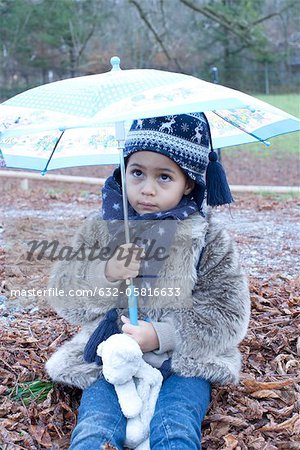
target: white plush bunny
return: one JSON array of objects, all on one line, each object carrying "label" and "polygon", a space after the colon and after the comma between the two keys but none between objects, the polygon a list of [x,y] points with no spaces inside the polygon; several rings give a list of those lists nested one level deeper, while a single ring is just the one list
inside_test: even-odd
[{"label": "white plush bunny", "polygon": [[150,449],[149,442],[149,438],[150,422],[154,412],[155,406],[162,382],[162,376],[160,371],[147,364],[143,359],[143,354],[139,346],[135,340],[125,334],[116,334],[111,336],[105,341],[100,344],[97,349],[97,354],[102,357],[103,365],[103,375],[108,382],[114,385],[122,412],[127,419],[126,436],[125,446],[132,449],[141,450],[145,450]]}]

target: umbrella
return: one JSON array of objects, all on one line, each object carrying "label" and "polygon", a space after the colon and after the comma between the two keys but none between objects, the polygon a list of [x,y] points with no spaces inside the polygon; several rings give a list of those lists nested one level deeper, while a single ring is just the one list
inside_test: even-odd
[{"label": "umbrella", "polygon": [[[210,124],[213,146],[217,148],[258,141],[265,142],[273,136],[300,130],[300,120],[268,104],[236,90],[204,81],[188,75],[148,69],[130,70],[121,70],[119,57],[111,58],[112,70],[107,73],[74,78],[43,85],[24,92],[0,104],[0,147],[8,167],[40,170],[44,174],[48,170],[66,167],[89,165],[115,164],[120,160],[124,197],[123,195],[124,218],[126,242],[130,242],[124,174],[124,163],[122,152],[126,132],[132,120],[160,116],[204,111]],[[136,299],[131,295],[131,320],[136,323]]]},{"label": "umbrella", "polygon": [[[79,77],[47,84],[24,92],[8,100],[0,105],[0,146],[8,167],[14,167],[41,170],[48,170],[73,166],[111,164],[118,163],[118,155],[114,124],[121,121],[127,130],[132,120],[180,113],[205,112],[211,128],[212,140],[214,148],[223,148],[229,146],[260,141],[267,143],[267,139],[274,136],[299,130],[299,120],[281,110],[241,92],[201,80],[188,75],[148,69],[130,70],[120,70],[120,58],[114,57],[111,61],[113,67],[111,71],[103,74]],[[124,139],[124,130],[120,138]]]}]

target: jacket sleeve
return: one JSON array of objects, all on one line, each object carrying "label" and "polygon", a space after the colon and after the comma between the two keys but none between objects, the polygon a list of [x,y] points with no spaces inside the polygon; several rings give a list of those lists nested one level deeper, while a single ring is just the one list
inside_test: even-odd
[{"label": "jacket sleeve", "polygon": [[85,389],[98,379],[102,373],[102,368],[95,363],[88,363],[84,361],[83,354],[86,343],[89,337],[89,333],[83,329],[78,333],[69,341],[64,343],[50,358],[47,362],[45,367],[48,374],[53,381],[80,388],[81,389]]},{"label": "jacket sleeve", "polygon": [[51,273],[48,285],[48,303],[56,310],[58,314],[66,319],[71,323],[81,325],[93,320],[106,312],[110,309],[117,306],[118,298],[118,287],[122,281],[110,282],[106,279],[104,272],[106,263],[106,259],[101,255],[101,251],[108,245],[108,236],[106,228],[101,218],[93,214],[91,217],[87,218],[83,225],[76,234],[71,247],[71,256],[62,260],[55,264]]},{"label": "jacket sleeve", "polygon": [[176,337],[176,347],[173,360],[174,369],[181,359],[180,365],[188,364],[188,358],[202,362],[217,361],[221,364],[223,359],[225,367],[229,360],[234,362],[235,368],[240,365],[237,347],[246,334],[250,315],[250,299],[247,279],[240,265],[237,250],[235,243],[219,224],[210,223],[199,269],[197,280],[192,293],[192,303],[193,307],[174,311],[172,315]]}]

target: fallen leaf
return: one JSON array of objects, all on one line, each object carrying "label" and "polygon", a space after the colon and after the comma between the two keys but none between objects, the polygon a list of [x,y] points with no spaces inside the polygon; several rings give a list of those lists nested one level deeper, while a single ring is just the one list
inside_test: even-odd
[{"label": "fallen leaf", "polygon": [[259,382],[255,380],[249,379],[243,379],[241,382],[246,388],[248,392],[254,392],[260,390],[264,390],[281,389],[281,388],[298,382],[299,378],[291,379],[289,379],[280,381],[272,382]]},{"label": "fallen leaf", "polygon": [[214,421],[227,423],[233,426],[241,427],[242,426],[247,426],[247,422],[245,420],[235,417],[229,415],[213,414],[214,415],[210,415],[205,419],[210,422],[216,422]]},{"label": "fallen leaf", "polygon": [[224,436],[229,432],[230,426],[228,423],[212,422],[210,425],[211,430],[214,436],[220,438],[223,436]]},{"label": "fallen leaf", "polygon": [[49,448],[53,447],[52,446],[51,438],[45,427],[45,426],[36,425],[32,425],[31,427],[30,425],[30,431],[31,435],[35,438],[38,443],[44,447]]},{"label": "fallen leaf", "polygon": [[294,434],[299,437],[300,435],[300,417],[297,417],[299,418],[295,421],[293,430],[293,434]]},{"label": "fallen leaf", "polygon": [[233,450],[237,447],[238,443],[238,441],[235,436],[231,435],[233,434],[229,434],[224,437],[223,438],[225,442],[226,447],[225,445],[224,449],[229,450]]},{"label": "fallen leaf", "polygon": [[272,406],[268,406],[268,411],[270,411],[274,417],[275,416],[281,418],[283,418],[289,415],[293,412],[295,406],[293,403],[292,405],[281,408],[280,409],[271,407]]},{"label": "fallen leaf", "polygon": [[108,443],[106,443],[102,445],[101,450],[117,450],[117,448]]},{"label": "fallen leaf", "polygon": [[255,398],[261,399],[262,398],[280,398],[280,397],[275,391],[263,389],[262,390],[256,391],[251,393],[250,395]]},{"label": "fallen leaf", "polygon": [[295,414],[293,417],[279,424],[274,423],[276,424],[265,425],[258,430],[263,431],[268,431],[283,432],[281,431],[286,430],[294,435],[295,432],[294,428],[295,424],[299,421],[299,414]]}]

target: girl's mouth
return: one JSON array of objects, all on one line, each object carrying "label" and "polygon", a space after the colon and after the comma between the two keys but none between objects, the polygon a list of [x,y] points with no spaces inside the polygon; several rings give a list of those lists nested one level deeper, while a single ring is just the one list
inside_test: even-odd
[{"label": "girl's mouth", "polygon": [[156,208],[156,205],[148,203],[138,203],[139,208],[143,209],[144,210],[152,210]]}]

